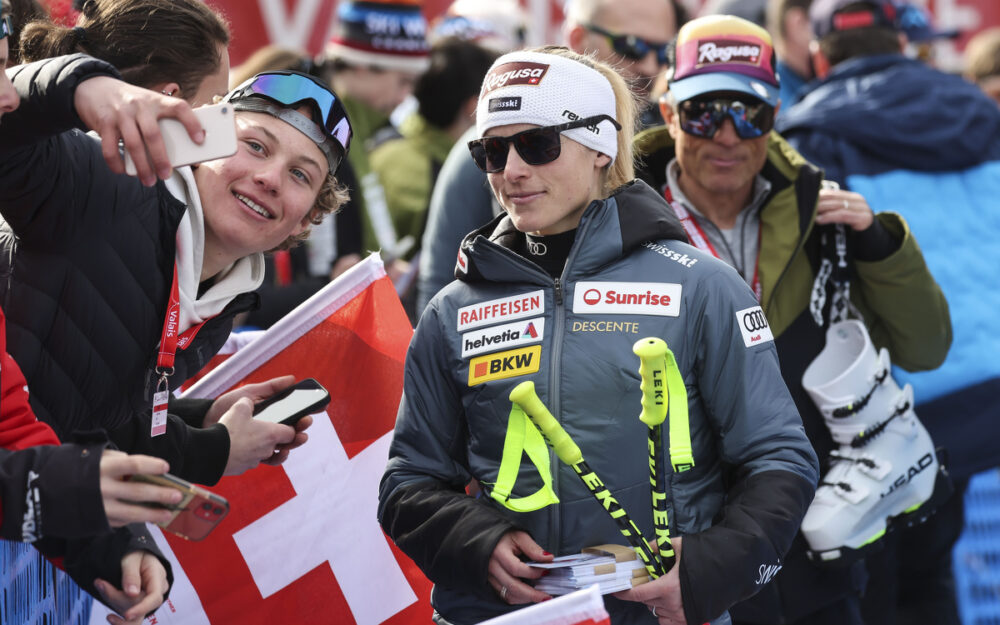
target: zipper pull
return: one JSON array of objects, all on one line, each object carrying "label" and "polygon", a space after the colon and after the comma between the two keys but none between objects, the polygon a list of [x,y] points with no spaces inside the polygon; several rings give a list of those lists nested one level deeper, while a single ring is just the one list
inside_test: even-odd
[{"label": "zipper pull", "polygon": [[559,278],[557,276],[554,280],[554,285],[556,304],[560,306],[563,304],[563,300],[562,285]]}]

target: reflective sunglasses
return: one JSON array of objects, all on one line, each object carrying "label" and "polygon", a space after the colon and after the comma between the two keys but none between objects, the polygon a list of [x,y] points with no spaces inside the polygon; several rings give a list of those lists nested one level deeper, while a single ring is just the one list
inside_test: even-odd
[{"label": "reflective sunglasses", "polygon": [[[261,96],[291,110],[304,103],[311,106],[321,122],[316,124],[326,139],[330,139],[337,148],[336,162],[331,161],[331,171],[335,171],[348,151],[353,132],[346,112],[340,99],[324,84],[312,76],[292,71],[273,71],[259,74],[249,79],[230,92],[224,100],[237,101],[253,96]],[[307,135],[312,134],[303,129]]]},{"label": "reflective sunglasses", "polygon": [[507,137],[493,136],[472,140],[468,144],[472,157],[478,167],[486,173],[498,173],[505,169],[509,152],[509,146],[513,145],[521,159],[529,165],[543,165],[556,160],[561,154],[561,132],[577,128],[594,126],[603,121],[610,121],[618,132],[621,128],[620,124],[609,115],[603,114],[556,125],[539,127],[516,133]]},{"label": "reflective sunglasses", "polygon": [[771,130],[774,124],[774,108],[766,103],[758,100],[746,101],[734,98],[716,98],[712,99],[694,99],[685,101],[679,104],[678,111],[680,126],[686,133],[697,137],[710,139],[715,135],[727,118],[731,120],[738,136],[742,139],[759,138]]},{"label": "reflective sunglasses", "polygon": [[0,19],[0,40],[9,36],[13,36],[13,28],[12,19],[9,15]]},{"label": "reflective sunglasses", "polygon": [[634,61],[643,59],[650,51],[654,51],[658,64],[663,65],[668,65],[667,52],[669,43],[653,43],[634,35],[623,35],[614,33],[593,24],[583,24],[584,28],[607,38],[612,48],[617,54]]}]

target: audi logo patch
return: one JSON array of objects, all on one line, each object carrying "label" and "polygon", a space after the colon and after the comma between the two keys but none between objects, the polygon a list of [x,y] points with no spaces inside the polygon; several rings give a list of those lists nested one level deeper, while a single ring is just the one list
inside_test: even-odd
[{"label": "audi logo patch", "polygon": [[746,347],[750,347],[764,343],[769,341],[773,341],[773,336],[766,318],[760,306],[744,309],[736,312],[737,326],[738,324]]}]

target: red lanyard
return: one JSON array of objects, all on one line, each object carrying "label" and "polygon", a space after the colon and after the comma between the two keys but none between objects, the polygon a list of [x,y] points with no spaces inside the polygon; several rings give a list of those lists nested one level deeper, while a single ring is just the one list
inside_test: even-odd
[{"label": "red lanyard", "polygon": [[182,334],[178,335],[180,305],[177,266],[175,261],[171,290],[163,327],[157,360],[156,373],[160,376],[153,398],[153,405],[151,431],[151,436],[157,436],[166,432],[166,424],[167,406],[169,399],[169,390],[168,379],[173,373],[176,352],[178,348],[183,349],[188,345],[203,326],[204,322],[191,327]]},{"label": "red lanyard", "polygon": [[[696,220],[682,205],[673,198],[669,184],[665,184],[663,191],[663,196],[678,217],[692,245],[699,249],[710,253],[717,258],[722,259]],[[759,277],[759,254],[761,235],[760,229],[758,229],[758,252],[751,287],[759,302],[762,298],[762,288]]]}]

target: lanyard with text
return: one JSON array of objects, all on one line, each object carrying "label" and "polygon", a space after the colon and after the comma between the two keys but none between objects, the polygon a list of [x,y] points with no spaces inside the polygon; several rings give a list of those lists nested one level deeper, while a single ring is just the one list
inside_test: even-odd
[{"label": "lanyard with text", "polygon": [[153,397],[151,432],[152,438],[166,432],[168,402],[170,393],[168,379],[174,372],[175,355],[178,348],[183,349],[191,342],[204,323],[197,324],[178,336],[180,304],[177,270],[175,263],[169,301],[163,327],[157,360],[156,373],[159,378]]},{"label": "lanyard with text", "polygon": [[[690,213],[677,201],[673,197],[668,184],[664,186],[663,195],[679,219],[692,245],[699,249],[710,253],[717,258],[722,258],[708,239],[701,227]],[[751,287],[758,301],[762,300],[762,289],[759,277],[759,250],[758,252]],[[758,251],[760,242],[760,230],[758,230]]]}]

